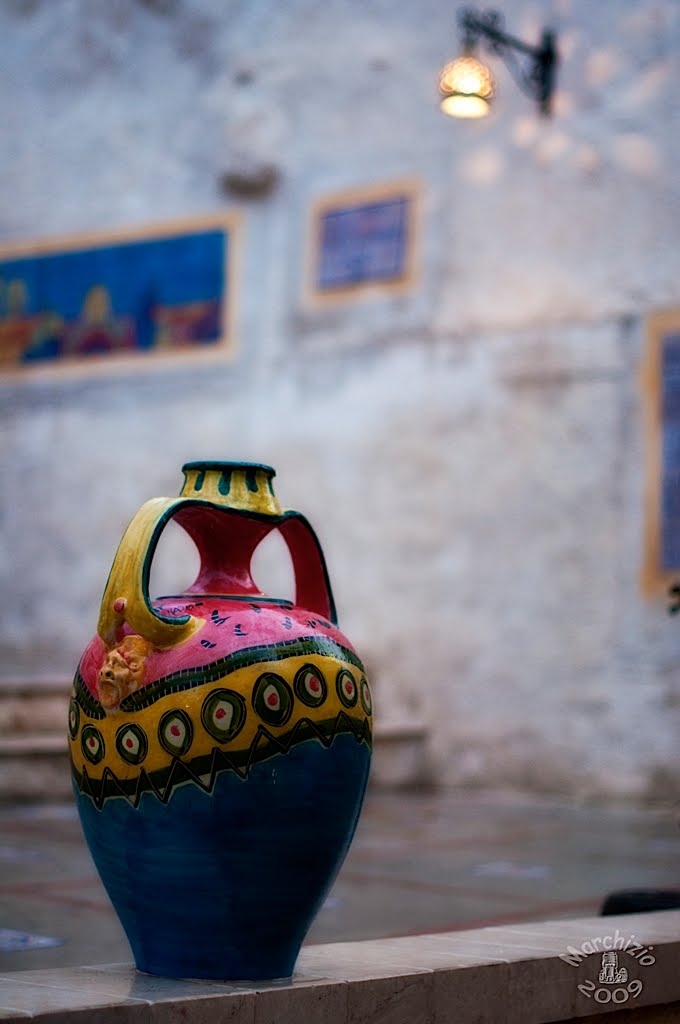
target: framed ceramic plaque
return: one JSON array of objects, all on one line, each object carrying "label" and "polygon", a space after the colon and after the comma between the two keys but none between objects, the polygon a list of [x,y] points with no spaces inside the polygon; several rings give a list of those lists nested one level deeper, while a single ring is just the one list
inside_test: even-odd
[{"label": "framed ceramic plaque", "polygon": [[643,590],[649,594],[666,591],[670,584],[680,581],[680,308],[654,314],[648,320],[643,376],[646,434],[645,536],[642,581]]},{"label": "framed ceramic plaque", "polygon": [[359,293],[407,289],[414,280],[418,186],[414,181],[403,181],[374,187],[353,189],[322,198],[315,204],[311,220],[307,282],[308,297],[313,301],[336,301]]},{"label": "framed ceramic plaque", "polygon": [[131,230],[0,247],[0,370],[5,372],[41,369],[106,368],[131,360],[138,366],[160,358],[223,356],[234,349],[233,320],[234,221],[224,215],[207,219],[177,222]]}]

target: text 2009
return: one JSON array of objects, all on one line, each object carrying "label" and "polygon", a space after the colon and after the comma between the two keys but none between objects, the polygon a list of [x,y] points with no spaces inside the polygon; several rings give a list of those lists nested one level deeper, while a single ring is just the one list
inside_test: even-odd
[{"label": "text 2009", "polygon": [[594,998],[596,1002],[603,1004],[611,1002],[618,1004],[622,1004],[628,1001],[629,997],[633,999],[640,995],[643,988],[643,983],[639,980],[630,981],[626,986],[608,987],[598,986],[592,981],[588,980],[578,985],[578,990],[588,998]]}]

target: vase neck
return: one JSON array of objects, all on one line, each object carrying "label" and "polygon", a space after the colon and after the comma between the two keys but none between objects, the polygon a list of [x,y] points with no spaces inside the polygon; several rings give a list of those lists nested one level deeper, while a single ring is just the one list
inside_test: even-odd
[{"label": "vase neck", "polygon": [[254,552],[261,541],[277,525],[273,522],[257,519],[224,508],[198,505],[188,505],[177,512],[175,520],[188,534],[196,545],[200,560],[200,568],[196,579],[187,592],[193,594],[262,596],[251,576],[250,567]]}]

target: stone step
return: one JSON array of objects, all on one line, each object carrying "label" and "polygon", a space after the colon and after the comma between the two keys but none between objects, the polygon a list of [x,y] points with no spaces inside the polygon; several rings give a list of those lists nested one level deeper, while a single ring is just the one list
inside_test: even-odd
[{"label": "stone step", "polygon": [[0,697],[30,694],[41,695],[53,693],[69,693],[71,688],[71,681],[63,676],[39,675],[30,675],[32,676],[6,677],[0,679]]},{"label": "stone step", "polygon": [[0,759],[23,757],[36,757],[45,756],[50,757],[55,754],[66,754],[68,749],[65,729],[59,734],[49,734],[41,733],[16,736],[0,736]]},{"label": "stone step", "polygon": [[63,801],[69,799],[71,792],[70,771],[67,749],[67,713],[71,682],[63,677],[26,677],[0,680],[0,803]]},{"label": "stone step", "polygon": [[66,727],[68,701],[71,690],[71,682],[61,677],[42,677],[16,678],[0,680],[0,739],[43,735],[60,736],[65,733]]}]

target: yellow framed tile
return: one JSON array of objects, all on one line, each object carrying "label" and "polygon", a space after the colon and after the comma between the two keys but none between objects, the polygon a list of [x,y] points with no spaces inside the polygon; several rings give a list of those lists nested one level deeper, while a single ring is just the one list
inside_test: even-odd
[{"label": "yellow framed tile", "polygon": [[306,249],[304,299],[307,306],[335,304],[358,297],[404,292],[415,285],[420,233],[421,186],[417,179],[409,178],[374,185],[350,188],[320,197],[313,203],[308,222]]},{"label": "yellow framed tile", "polygon": [[138,371],[158,365],[233,358],[236,352],[236,293],[239,252],[239,219],[229,211],[213,215],[140,226],[0,246],[0,372],[3,376],[105,373],[117,369]]},{"label": "yellow framed tile", "polygon": [[666,592],[672,583],[680,581],[680,307],[653,313],[647,320],[645,349],[641,375],[645,429],[645,476],[643,557],[641,575],[641,589],[649,596]]}]

